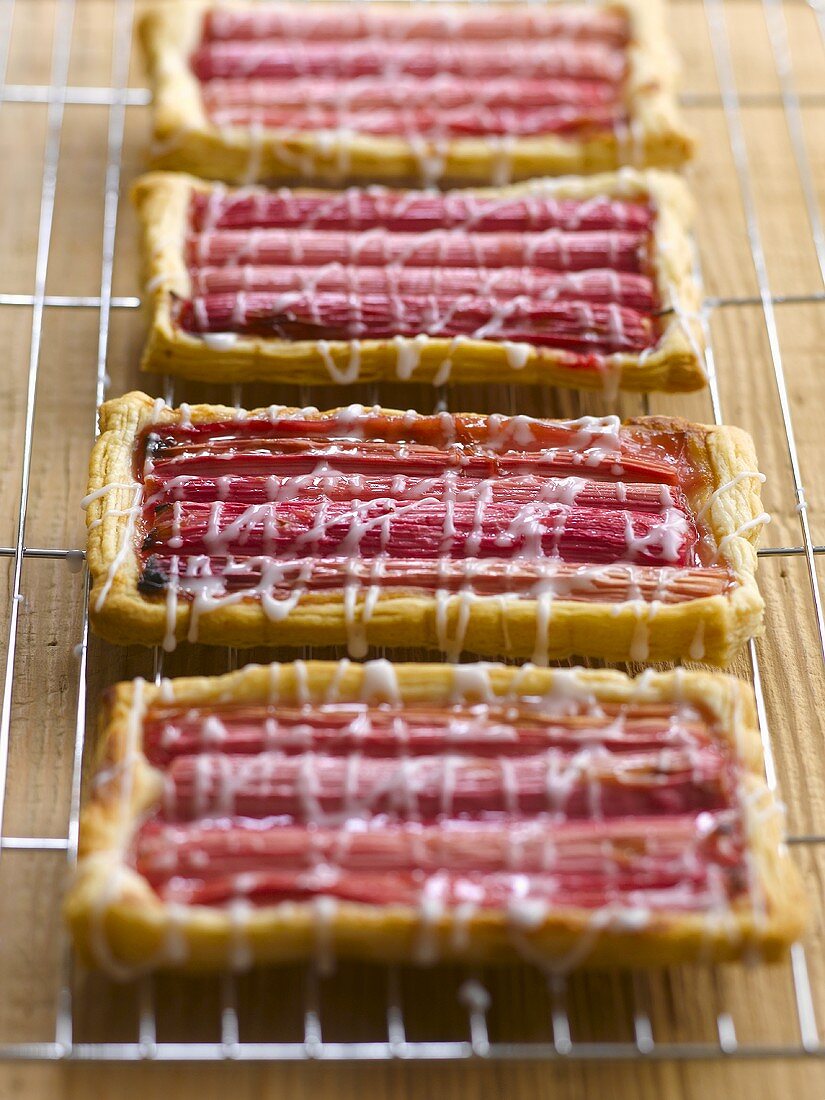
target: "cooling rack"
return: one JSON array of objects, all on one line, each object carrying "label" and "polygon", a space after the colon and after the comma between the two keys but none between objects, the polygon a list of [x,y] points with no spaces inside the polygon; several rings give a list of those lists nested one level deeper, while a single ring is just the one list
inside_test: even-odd
[{"label": "cooling rack", "polygon": [[[817,463],[821,440],[813,405],[824,396],[814,360],[825,335],[825,8],[802,0],[675,0],[670,11],[688,70],[683,108],[699,129],[709,163],[697,171],[711,387],[703,397],[621,399],[621,413],[664,412],[743,423],[756,434],[775,520],[760,556],[769,620],[767,639],[753,644],[735,670],[755,686],[768,783],[789,802],[790,842],[803,868],[815,910],[810,935],[781,967],[684,968],[659,974],[581,975],[551,981],[529,970],[472,972],[454,967],[427,971],[343,965],[332,978],[298,967],[215,979],[148,978],[121,987],[78,971],[60,925],[59,904],[76,859],[82,782],[93,747],[93,716],[100,690],[123,676],[221,670],[238,664],[239,654],[188,647],[166,659],[160,651],[112,650],[90,637],[81,523],[76,513],[98,403],[140,383],[134,371],[143,327],[137,314],[135,232],[120,196],[142,164],[149,93],[132,74],[133,26],[140,0],[0,0],[0,141],[14,151],[13,188],[20,225],[10,227],[10,259],[0,276],[0,327],[8,357],[0,404],[6,416],[0,447],[6,470],[0,488],[0,584],[8,585],[3,628],[7,641],[0,712],[0,960],[5,992],[0,1011],[0,1060],[651,1059],[824,1056],[825,954],[822,934],[825,855],[825,777],[818,707],[825,661],[825,626],[818,568],[825,549],[825,482]],[[606,411],[599,397],[522,392],[510,386],[442,389],[388,387],[353,390],[353,399],[445,408],[566,415]],[[221,390],[166,382],[159,390],[170,400],[216,398]],[[332,405],[336,393],[283,390],[283,399]],[[235,404],[261,404],[259,387],[233,388]],[[288,655],[256,650],[254,660]]]}]

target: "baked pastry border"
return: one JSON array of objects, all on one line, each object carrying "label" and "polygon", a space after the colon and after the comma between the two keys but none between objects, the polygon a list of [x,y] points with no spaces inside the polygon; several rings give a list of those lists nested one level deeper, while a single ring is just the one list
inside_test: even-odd
[{"label": "baked pastry border", "polygon": [[[202,177],[238,183],[300,179],[337,184],[347,182],[501,183],[544,175],[586,174],[614,169],[624,164],[658,167],[679,167],[692,156],[695,142],[679,116],[675,92],[680,64],[669,42],[661,0],[610,0],[604,5],[625,10],[630,24],[626,92],[630,119],[626,134],[603,134],[582,140],[565,140],[556,135],[495,141],[479,138],[450,139],[425,156],[406,138],[348,134],[291,133],[286,139],[271,131],[213,125],[204,110],[199,82],[189,68],[188,59],[200,40],[203,11],[212,5],[211,0],[167,0],[148,11],[140,22],[140,33],[154,95],[153,166],[186,171]],[[406,6],[383,0],[388,6],[402,9]]]},{"label": "baked pastry border", "polygon": [[[698,459],[706,464],[710,485],[692,504],[717,543],[720,561],[730,567],[735,582],[730,592],[670,606],[630,601],[620,604],[554,599],[545,613],[547,649],[539,638],[541,654],[552,660],[582,654],[607,660],[677,660],[690,656],[714,664],[725,664],[761,627],[763,604],[756,582],[756,539],[766,516],[761,510],[761,486],[752,439],[736,427],[694,425],[668,418],[641,418],[626,423],[647,424],[657,430],[692,430]],[[87,509],[87,560],[92,578],[91,619],[96,632],[116,644],[164,644],[169,648],[189,634],[190,603],[145,596],[138,592],[139,559],[132,540],[143,489],[132,474],[135,437],[145,425],[181,422],[181,412],[138,392],[103,404],[100,410],[101,433],[92,451]],[[339,595],[306,594],[292,611],[278,622],[268,618],[258,601],[244,601],[202,613],[197,623],[197,641],[230,646],[346,644],[348,633],[344,601]],[[360,630],[368,645],[398,647],[420,646],[446,651],[455,637],[462,604],[461,595],[449,596],[440,614],[435,596],[384,593]],[[530,656],[537,653],[538,600],[476,596],[464,610],[463,651],[488,656]],[[238,409],[223,406],[187,405],[185,414],[195,423],[237,417]],[[646,653],[638,654],[640,631],[646,642]],[[364,596],[359,596],[356,610],[359,621]],[[404,413],[383,409],[384,415],[402,417]],[[304,411],[310,419],[330,414]],[[249,415],[266,415],[266,410],[253,410]]]},{"label": "baked pastry border", "polygon": [[448,912],[427,923],[428,945],[438,944],[438,958],[488,962],[509,962],[520,956],[561,970],[570,965],[635,967],[738,959],[757,951],[763,961],[778,960],[803,929],[807,910],[800,878],[783,842],[784,811],[762,781],[764,763],[757,731],[754,697],[748,685],[730,676],[680,670],[662,674],[649,670],[635,680],[613,670],[553,670],[483,665],[460,666],[312,661],[270,666],[252,666],[223,676],[180,679],[152,685],[139,680],[112,687],[99,719],[102,772],[81,818],[79,867],[64,908],[82,959],[122,977],[157,967],[210,970],[304,959],[320,953],[406,963],[415,954],[422,928],[420,916],[414,909],[338,902],[331,913],[307,903],[283,903],[245,910],[241,924],[229,909],[164,904],[124,858],[135,826],[159,799],[163,780],[143,755],[140,740],[143,709],[155,699],[187,705],[227,702],[328,700],[333,692],[341,699],[380,700],[393,696],[404,701],[480,700],[509,694],[592,694],[597,701],[613,703],[679,701],[696,705],[710,717],[741,763],[744,775],[742,805],[756,889],[748,904],[732,905],[729,917],[658,913],[642,928],[607,919],[594,928],[591,911],[577,909],[557,910],[534,928],[515,927],[502,912],[476,913],[462,928],[461,942],[452,935],[454,919]]},{"label": "baked pastry border", "polygon": [[[707,378],[704,361],[705,338],[700,318],[701,290],[695,277],[694,250],[689,234],[693,221],[693,201],[683,181],[667,173],[626,169],[614,174],[577,179],[536,180],[499,189],[473,189],[480,196],[517,195],[534,192],[584,200],[600,194],[616,198],[651,198],[658,213],[653,235],[655,281],[666,323],[656,345],[640,354],[610,355],[605,370],[579,369],[566,364],[564,353],[556,349],[467,338],[411,338],[403,340],[289,341],[239,334],[227,343],[188,333],[172,322],[173,297],[191,297],[191,282],[183,253],[191,192],[210,192],[216,186],[180,173],[150,173],[138,180],[132,192],[143,230],[146,301],[150,311],[149,334],[142,361],[143,370],[210,382],[286,381],[301,384],[372,382],[384,380],[445,381],[563,385],[583,389],[602,389],[609,395],[618,390],[687,392],[704,387]],[[402,356],[410,360],[411,367],[401,369]]]}]

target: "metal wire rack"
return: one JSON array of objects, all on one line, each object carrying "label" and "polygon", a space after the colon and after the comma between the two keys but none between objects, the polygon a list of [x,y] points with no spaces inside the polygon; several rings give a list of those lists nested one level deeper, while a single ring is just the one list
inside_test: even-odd
[{"label": "metal wire rack", "polygon": [[[0,1059],[36,1060],[243,1059],[661,1059],[824,1056],[816,1006],[825,993],[814,982],[805,947],[796,945],[787,970],[726,973],[695,968],[680,976],[629,975],[546,980],[534,974],[474,974],[452,968],[417,975],[398,968],[342,967],[337,977],[321,979],[312,968],[214,980],[146,979],[122,988],[76,973],[68,943],[62,938],[48,997],[48,1033],[36,1038],[0,1030]],[[54,310],[98,311],[95,407],[107,396],[112,315],[136,310],[138,298],[113,294],[113,274],[128,113],[150,103],[148,90],[128,86],[136,0],[114,0],[109,86],[75,86],[70,83],[73,22],[84,0],[55,0],[49,82],[45,84],[5,83],[16,0],[0,0],[0,106],[41,105],[46,109],[45,138],[32,293],[0,293],[0,311],[17,307],[31,311],[15,540],[0,550],[9,567],[9,600],[0,721],[0,865],[16,852],[23,860],[59,859],[64,879],[76,863],[80,798],[94,666],[108,651],[98,645],[89,661],[88,596],[84,570],[73,720],[49,733],[68,742],[67,826],[63,835],[12,835],[6,827],[18,668],[30,639],[20,623],[26,599],[24,572],[30,563],[53,560],[83,567],[80,548],[31,546],[27,536],[45,319]],[[760,0],[775,68],[777,92],[739,92],[723,0],[679,0],[706,22],[719,91],[685,95],[685,107],[720,109],[724,115],[758,293],[706,299],[704,314],[709,336],[715,311],[759,309],[764,330],[798,518],[799,542],[761,550],[762,557],[803,560],[819,650],[810,660],[825,663],[825,618],[816,562],[825,549],[813,539],[776,310],[787,303],[825,309],[825,233],[803,121],[803,110],[825,105],[825,89],[797,91],[783,0]],[[65,109],[87,106],[108,112],[99,294],[74,296],[47,293]],[[801,295],[772,293],[743,124],[743,111],[753,106],[782,108],[823,287]],[[748,999],[784,989],[793,1014],[768,1035],[750,1035],[737,1018]],[[769,786],[779,787],[764,690],[764,654],[751,642],[748,671],[755,688]],[[709,343],[710,405],[715,421],[724,420],[713,347]],[[825,834],[809,832],[787,838],[803,853],[824,851]],[[343,1029],[333,1009],[356,998],[358,1010]],[[438,1034],[427,1034],[426,1018],[435,1002],[440,1004]],[[808,1],[825,45],[825,8]],[[39,905],[57,909],[62,882]],[[700,1005],[699,1018],[681,1019],[686,1002]],[[149,675],[161,677],[164,656],[157,650]],[[521,396],[509,387],[503,398],[515,412]],[[446,408],[446,391],[437,391],[429,400]],[[233,667],[238,656],[230,650],[223,660]],[[232,398],[239,405],[245,395],[236,386]],[[175,386],[167,384],[166,397],[175,400]],[[118,1023],[108,1016],[117,1004]],[[88,440],[94,426],[90,408]]]}]

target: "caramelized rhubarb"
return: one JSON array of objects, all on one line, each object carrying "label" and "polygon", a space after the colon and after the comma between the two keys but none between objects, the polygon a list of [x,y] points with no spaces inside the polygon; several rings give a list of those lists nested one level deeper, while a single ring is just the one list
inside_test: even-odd
[{"label": "caramelized rhubarb", "polygon": [[[140,438],[135,461],[143,492],[139,586],[143,593],[193,601],[193,620],[212,609],[244,599],[257,602],[267,615],[278,621],[306,597],[339,592],[346,610],[351,650],[363,652],[365,628],[381,596],[404,593],[457,598],[463,604],[478,597],[538,600],[546,610],[553,599],[671,604],[726,592],[732,580],[727,567],[715,563],[714,548],[691,503],[705,478],[681,429],[622,427],[615,418],[552,422],[525,418],[395,415],[355,407],[315,417],[271,409],[271,416],[149,427]],[[448,645],[461,649],[460,636]]]}]

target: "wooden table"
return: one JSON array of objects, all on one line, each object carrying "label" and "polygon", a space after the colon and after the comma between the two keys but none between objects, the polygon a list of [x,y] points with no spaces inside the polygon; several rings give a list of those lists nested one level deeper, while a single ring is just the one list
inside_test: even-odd
[{"label": "wooden table", "polygon": [[[24,542],[27,548],[83,548],[83,519],[79,508],[94,420],[97,363],[104,355],[109,395],[141,387],[159,393],[159,379],[140,379],[137,367],[144,326],[134,300],[140,289],[135,220],[127,202],[114,203],[119,163],[121,196],[143,168],[149,118],[139,59],[128,59],[129,0],[0,0],[0,57],[13,14],[6,101],[1,107],[0,332],[6,363],[0,382],[0,546],[16,546],[22,483],[28,486]],[[825,545],[825,477],[822,466],[825,353],[825,239],[817,256],[809,214],[822,218],[825,201],[825,46],[813,10],[800,0],[675,0],[670,7],[674,34],[684,59],[685,112],[701,137],[701,156],[691,175],[700,209],[699,231],[723,417],[753,432],[767,479],[765,501],[774,518],[763,539],[766,548],[804,548],[777,376],[784,382],[813,544]],[[17,580],[13,554],[0,560],[3,626],[17,603],[3,837],[50,839],[7,843],[0,866],[0,1043],[52,1042],[69,1020],[57,1012],[58,992],[69,974],[59,916],[79,771],[76,744],[85,577],[72,560],[26,554]],[[289,1097],[337,1096],[586,1097],[606,1092],[629,1097],[729,1096],[818,1098],[825,1095],[825,1062],[797,1057],[750,1062],[717,1057],[708,1061],[675,1061],[286,1065],[0,1065],[0,1097],[178,1096]],[[806,556],[797,552],[762,557],[760,583],[768,605],[767,634],[755,647],[779,785],[789,808],[789,828],[814,906],[805,955],[820,1042],[825,1024],[825,952],[822,945],[824,848],[810,839],[825,834],[823,662]],[[769,972],[679,970],[649,979],[590,977],[571,981],[566,1002],[574,1040],[632,1039],[633,1011],[648,1011],[656,1043],[717,1042],[733,1022],[738,1043],[800,1049],[798,1007],[805,988],[782,967]],[[74,976],[74,1039],[134,1041],[141,1007],[135,989]],[[534,974],[484,976],[495,1001],[490,1025],[514,1040],[551,1036],[547,994]],[[220,992],[215,984],[186,985],[165,980],[153,987],[160,1039],[173,1032],[201,1040],[219,1036]],[[237,995],[245,1039],[300,1014],[302,978],[289,971],[241,980]],[[606,412],[603,398],[499,388],[454,388],[449,407],[570,415]],[[324,1001],[325,1035],[366,1029],[381,1004],[378,975],[345,969]],[[431,974],[405,987],[408,1025],[443,1035],[467,1032],[454,994],[459,975],[448,974],[439,986]],[[91,639],[87,653],[90,714],[102,688],[120,677],[151,673],[152,654],[138,650],[117,650]],[[226,654],[184,647],[166,664],[169,673],[226,668]],[[651,399],[651,411],[711,419],[709,396]],[[436,398],[431,388],[382,387],[381,401],[429,410]],[[302,394],[248,387],[242,403],[292,402]],[[219,387],[176,386],[175,400],[224,397]],[[117,211],[113,274],[101,259]],[[24,461],[27,411],[34,396],[29,470]],[[71,86],[65,105],[46,90],[57,80]],[[339,403],[335,389],[312,394],[318,406]],[[105,90],[127,76],[131,92],[119,97]],[[641,400],[622,399],[620,413],[640,413]],[[746,653],[734,669],[745,678],[754,675]],[[355,387],[350,400],[374,401],[376,393]],[[48,172],[57,170],[53,208]]]}]

